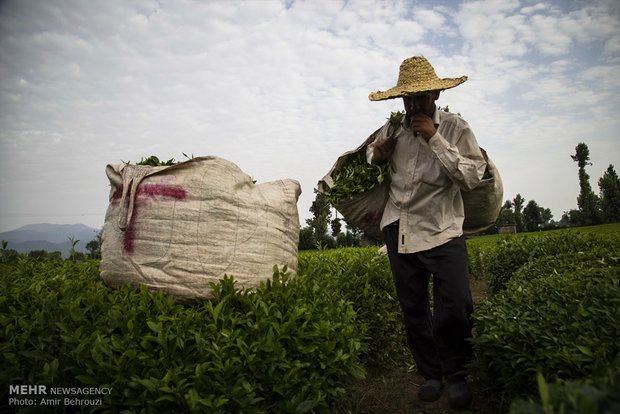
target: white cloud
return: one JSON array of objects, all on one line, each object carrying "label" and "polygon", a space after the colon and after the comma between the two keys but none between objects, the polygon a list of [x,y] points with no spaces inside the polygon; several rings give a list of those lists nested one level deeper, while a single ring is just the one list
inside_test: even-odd
[{"label": "white cloud", "polygon": [[532,45],[543,53],[551,55],[561,55],[568,52],[572,44],[572,38],[569,33],[565,29],[568,22],[564,22],[553,16],[536,15],[532,17],[532,24],[531,29],[536,39],[530,39]]},{"label": "white cloud", "polygon": [[617,57],[620,53],[620,35],[616,34],[614,35],[605,42],[604,48],[604,52],[609,55],[617,58]]},{"label": "white cloud", "polygon": [[588,82],[592,82],[600,84],[603,88],[616,87],[614,88],[620,87],[620,66],[616,65],[600,65],[596,66],[592,66],[584,70],[581,74],[582,79]]},{"label": "white cloud", "polygon": [[551,6],[549,4],[543,3],[538,3],[533,6],[529,6],[521,8],[520,12],[527,15],[530,15],[535,13],[541,11],[549,10]]}]

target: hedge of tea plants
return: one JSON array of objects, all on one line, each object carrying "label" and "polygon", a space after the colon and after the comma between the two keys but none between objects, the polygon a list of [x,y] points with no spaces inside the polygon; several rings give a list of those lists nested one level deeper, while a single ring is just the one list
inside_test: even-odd
[{"label": "hedge of tea plants", "polygon": [[[489,299],[477,305],[474,317],[477,335],[474,340],[475,358],[470,368],[481,389],[493,390],[502,396],[505,405],[516,397],[539,395],[540,401],[526,403],[522,399],[515,403],[515,412],[533,404],[539,407],[553,407],[557,410],[581,404],[593,406],[596,410],[583,412],[605,412],[613,402],[609,390],[620,391],[617,374],[620,369],[620,236],[616,234],[603,234],[564,231],[537,235],[518,235],[499,239],[495,245],[484,251],[484,269],[492,294]],[[595,399],[591,393],[581,397],[578,404],[571,395],[576,383],[584,384],[598,393]],[[552,385],[541,391],[538,374]]]},{"label": "hedge of tea plants", "polygon": [[539,400],[531,398],[514,400],[510,408],[510,414],[614,414],[620,412],[620,393],[617,385],[620,381],[620,374],[617,369],[611,372],[614,367],[610,367],[608,377],[596,377],[592,380],[568,380],[562,383],[547,383],[541,373],[536,376],[539,390]]},{"label": "hedge of tea plants", "polygon": [[403,322],[392,278],[390,265],[387,256],[378,254],[378,247],[347,248],[299,253],[299,273],[304,277],[320,285],[324,291],[329,292],[350,303],[356,313],[357,330],[365,333],[361,358],[365,366],[384,366],[409,355],[406,344]]},{"label": "hedge of tea plants", "polygon": [[[226,278],[213,286],[216,298],[187,305],[177,304],[172,297],[132,288],[110,289],[101,282],[98,275],[98,262],[93,260],[56,262],[39,261],[21,256],[15,260],[0,260],[0,400],[5,404],[8,400],[9,385],[47,385],[51,387],[112,387],[114,392],[92,411],[248,413],[284,412],[335,412],[346,400],[345,386],[353,379],[363,377],[365,371],[358,360],[365,331],[360,330],[352,305],[302,277],[290,280],[286,270],[274,269],[274,278],[254,292],[236,290],[233,278]],[[57,407],[63,413],[67,407]]]},{"label": "hedge of tea plants", "polygon": [[[403,363],[402,358],[408,357],[400,314],[387,257],[379,255],[376,247],[300,252],[298,274],[293,280],[285,270],[274,269],[274,278],[254,292],[238,290],[230,276],[212,285],[216,298],[183,306],[170,297],[128,287],[110,289],[98,277],[98,260],[52,262],[12,254],[3,246],[0,256],[0,399],[6,403],[9,384],[38,384],[60,387],[112,387],[114,391],[95,412],[207,412],[212,413],[347,412],[350,383],[364,375],[365,367]],[[470,367],[478,392],[487,391],[504,399],[503,413],[513,400],[513,414],[528,412],[602,413],[615,411],[620,393],[620,273],[620,236],[616,234],[590,234],[564,231],[501,237],[485,243],[470,243],[470,260],[479,260],[477,250],[482,249],[483,274],[493,288],[493,294],[475,307],[475,357]]]},{"label": "hedge of tea plants", "polygon": [[564,253],[573,254],[595,251],[620,251],[620,234],[613,233],[582,232],[571,230],[564,230],[539,233],[529,233],[499,237],[481,245],[473,241],[469,252],[470,262],[470,272],[475,278],[484,277],[492,294],[502,290],[520,267],[537,259]]}]

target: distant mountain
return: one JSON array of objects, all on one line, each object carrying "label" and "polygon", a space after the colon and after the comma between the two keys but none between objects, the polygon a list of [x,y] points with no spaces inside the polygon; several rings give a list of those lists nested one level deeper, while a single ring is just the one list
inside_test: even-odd
[{"label": "distant mountain", "polygon": [[45,250],[49,252],[60,251],[64,257],[68,257],[71,246],[70,237],[79,241],[75,247],[75,251],[87,253],[86,244],[95,238],[99,230],[80,224],[63,225],[55,224],[41,223],[27,225],[11,231],[0,233],[0,239],[8,242],[8,248],[13,249],[20,253],[25,253],[35,250]]}]

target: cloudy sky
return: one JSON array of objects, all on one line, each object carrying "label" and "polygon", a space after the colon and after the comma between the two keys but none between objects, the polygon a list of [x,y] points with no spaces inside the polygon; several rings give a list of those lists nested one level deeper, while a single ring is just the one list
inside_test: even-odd
[{"label": "cloudy sky", "polygon": [[340,154],[356,147],[403,104],[400,100],[369,102],[369,92],[395,86],[399,64],[408,56],[423,55],[433,64],[439,77],[470,76],[462,86],[443,92],[438,102],[465,117],[502,174],[506,200],[518,194],[552,210],[555,219],[575,207],[579,189],[576,164],[570,157],[579,141],[588,144],[593,165],[588,168],[594,192],[598,192],[597,181],[610,163],[620,170],[620,3],[615,0],[564,0],[548,1],[512,0],[448,1],[294,0],[159,0],[0,0],[0,231],[8,231],[29,223],[82,223],[100,229],[108,203],[109,185],[104,171],[107,163],[134,162],[150,155],[183,161],[185,155],[215,155],[232,161],[260,183],[288,177],[300,181],[303,191],[298,204],[301,224],[305,226],[317,181],[326,174]]}]

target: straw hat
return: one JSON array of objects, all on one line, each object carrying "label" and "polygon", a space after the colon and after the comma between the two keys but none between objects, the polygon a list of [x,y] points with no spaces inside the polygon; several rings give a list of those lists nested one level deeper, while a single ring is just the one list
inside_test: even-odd
[{"label": "straw hat", "polygon": [[432,91],[448,89],[459,85],[467,80],[467,76],[463,76],[459,78],[446,78],[442,79],[438,78],[433,68],[427,60],[421,56],[416,56],[405,60],[401,63],[398,79],[396,86],[385,91],[379,91],[370,93],[369,98],[372,101],[376,101],[396,98],[414,94]]}]

